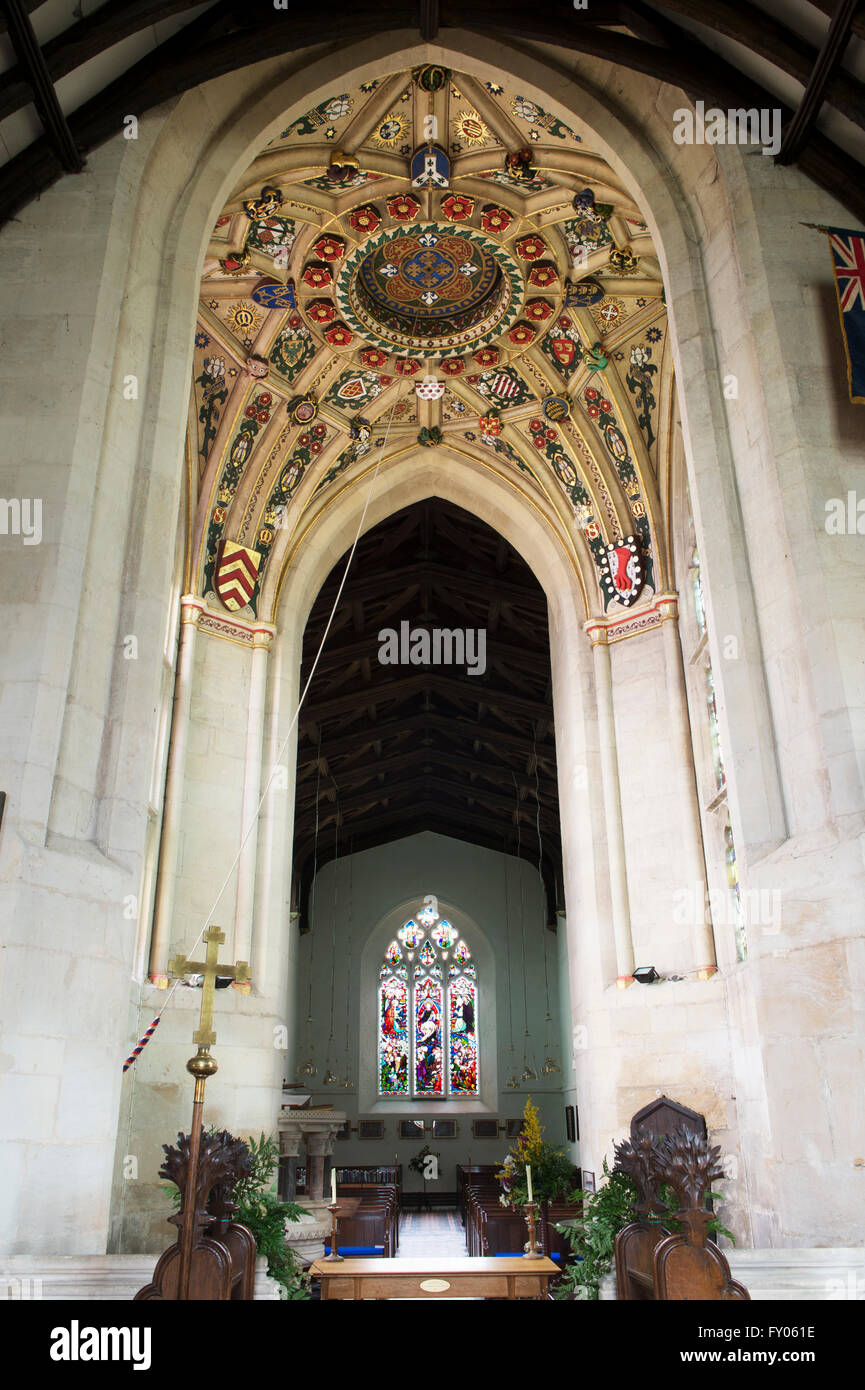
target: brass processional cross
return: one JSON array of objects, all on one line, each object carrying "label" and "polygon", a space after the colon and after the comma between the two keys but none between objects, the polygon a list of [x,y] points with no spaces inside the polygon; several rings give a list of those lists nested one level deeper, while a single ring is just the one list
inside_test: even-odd
[{"label": "brass processional cross", "polygon": [[186,1067],[195,1079],[194,1099],[187,1174],[182,1213],[180,1266],[177,1298],[183,1300],[188,1298],[192,1254],[199,1226],[208,1219],[206,1212],[197,1212],[198,1175],[203,1119],[203,1111],[206,1080],[218,1070],[218,1064],[209,1052],[216,1039],[213,1024],[214,995],[217,976],[230,978],[237,984],[246,983],[251,979],[248,961],[238,961],[234,966],[218,965],[219,948],[225,941],[225,933],[217,926],[210,926],[203,935],[207,946],[205,962],[191,961],[179,954],[169,964],[169,974],[176,978],[189,974],[203,974],[203,982],[199,1026],[192,1038],[198,1049],[195,1056],[187,1061]]}]

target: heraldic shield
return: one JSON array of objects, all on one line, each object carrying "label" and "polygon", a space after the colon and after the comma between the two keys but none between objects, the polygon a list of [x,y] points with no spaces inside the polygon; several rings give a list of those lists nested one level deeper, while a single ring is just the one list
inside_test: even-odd
[{"label": "heraldic shield", "polygon": [[602,568],[601,581],[607,602],[615,600],[628,608],[635,603],[641,591],[645,576],[645,565],[637,537],[630,536],[607,546]]},{"label": "heraldic shield", "polygon": [[214,588],[223,605],[230,611],[236,612],[249,605],[258,577],[261,556],[259,552],[226,540],[221,543],[214,572]]}]

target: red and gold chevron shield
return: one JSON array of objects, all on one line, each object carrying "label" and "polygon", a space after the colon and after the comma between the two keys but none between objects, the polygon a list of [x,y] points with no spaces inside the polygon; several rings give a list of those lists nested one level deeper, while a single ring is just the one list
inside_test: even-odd
[{"label": "red and gold chevron shield", "polygon": [[220,544],[214,575],[214,588],[223,605],[230,611],[237,611],[247,606],[255,589],[262,553],[225,540]]}]

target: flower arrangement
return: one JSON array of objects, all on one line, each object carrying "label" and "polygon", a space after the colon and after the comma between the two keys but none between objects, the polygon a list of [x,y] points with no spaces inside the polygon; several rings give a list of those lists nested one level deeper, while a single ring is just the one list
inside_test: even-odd
[{"label": "flower arrangement", "polygon": [[540,1123],[538,1110],[529,1095],[524,1108],[522,1133],[509,1151],[496,1177],[502,1188],[500,1204],[515,1209],[523,1207],[529,1199],[526,1167],[531,1166],[533,1199],[540,1202],[571,1196],[577,1171],[564,1152],[543,1139],[544,1128]]}]

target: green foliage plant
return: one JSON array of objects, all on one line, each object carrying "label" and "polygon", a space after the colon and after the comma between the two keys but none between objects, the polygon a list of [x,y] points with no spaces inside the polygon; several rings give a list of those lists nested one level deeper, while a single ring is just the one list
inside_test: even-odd
[{"label": "green foliage plant", "polygon": [[279,1157],[279,1146],[277,1138],[262,1133],[257,1141],[251,1135],[247,1142],[253,1162],[251,1174],[236,1185],[232,1199],[238,1207],[236,1220],[249,1228],[256,1240],[258,1254],[267,1258],[267,1274],[279,1285],[281,1300],[308,1301],[310,1280],[286,1237],[285,1222],[295,1222],[307,1212],[296,1203],[279,1200],[277,1192],[277,1173]]},{"label": "green foliage plant", "polygon": [[567,1265],[555,1290],[556,1300],[598,1300],[600,1282],[613,1266],[615,1239],[621,1229],[635,1219],[636,1188],[632,1180],[625,1174],[610,1171],[604,1158],[602,1183],[596,1192],[581,1190],[574,1195],[582,1204],[582,1215],[573,1222],[556,1228],[566,1237],[576,1259]]}]

